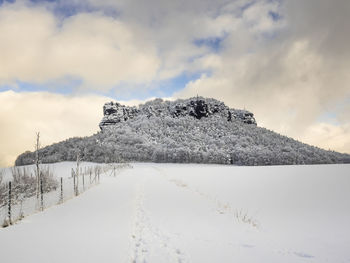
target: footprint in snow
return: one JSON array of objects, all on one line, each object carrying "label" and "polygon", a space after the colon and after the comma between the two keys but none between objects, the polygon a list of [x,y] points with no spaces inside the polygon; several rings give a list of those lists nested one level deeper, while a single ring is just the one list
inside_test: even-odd
[{"label": "footprint in snow", "polygon": [[246,244],[241,244],[242,247],[249,248],[254,248],[255,246],[254,245]]},{"label": "footprint in snow", "polygon": [[295,255],[299,257],[306,258],[314,258],[314,256],[301,252],[294,252]]}]

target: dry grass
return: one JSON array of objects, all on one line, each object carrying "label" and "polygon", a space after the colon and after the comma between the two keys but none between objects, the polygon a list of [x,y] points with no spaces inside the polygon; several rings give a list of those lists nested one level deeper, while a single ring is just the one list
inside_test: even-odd
[{"label": "dry grass", "polygon": [[256,228],[259,228],[259,222],[254,218],[250,215],[249,216],[248,212],[242,209],[238,210],[235,210],[234,212],[234,216],[237,221],[248,224]]}]

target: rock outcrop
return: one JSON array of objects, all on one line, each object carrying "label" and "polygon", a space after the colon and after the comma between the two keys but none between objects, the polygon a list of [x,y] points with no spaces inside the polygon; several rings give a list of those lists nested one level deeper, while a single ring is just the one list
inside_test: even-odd
[{"label": "rock outcrop", "polygon": [[104,117],[103,118],[99,125],[102,131],[106,127],[135,118],[136,116],[143,115],[149,118],[153,116],[158,117],[165,116],[169,116],[173,118],[179,118],[189,116],[199,119],[205,118],[216,115],[229,121],[237,120],[247,124],[257,125],[253,113],[243,110],[232,109],[228,107],[222,102],[212,99],[205,99],[201,97],[196,98],[191,98],[186,100],[164,101],[161,99],[156,99],[145,104],[141,105],[137,108],[123,105],[117,102],[109,102],[104,105],[103,110]]},{"label": "rock outcrop", "polygon": [[126,121],[135,117],[139,112],[139,110],[135,107],[130,107],[122,105],[121,104],[117,102],[113,103],[114,102],[108,102],[110,103],[106,103],[103,107],[103,112],[104,116],[102,120],[99,125],[101,129],[106,126],[114,125],[115,124],[121,122]]}]

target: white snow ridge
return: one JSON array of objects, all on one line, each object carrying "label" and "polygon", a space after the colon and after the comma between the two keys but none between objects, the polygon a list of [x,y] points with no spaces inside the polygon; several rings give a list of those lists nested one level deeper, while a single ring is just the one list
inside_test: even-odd
[{"label": "white snow ridge", "polygon": [[[350,262],[350,190],[350,165],[279,166],[257,167],[245,167],[214,165],[133,163],[133,168],[123,169],[115,176],[110,172],[101,175],[101,183],[77,197],[33,215],[28,216],[15,224],[6,228],[0,228],[0,262],[13,263],[56,263],[70,262],[74,263],[119,262],[151,263],[192,262],[198,263],[227,262],[264,262],[271,263],[324,262],[341,263]],[[68,177],[73,163],[56,163],[55,168],[55,175]]]}]

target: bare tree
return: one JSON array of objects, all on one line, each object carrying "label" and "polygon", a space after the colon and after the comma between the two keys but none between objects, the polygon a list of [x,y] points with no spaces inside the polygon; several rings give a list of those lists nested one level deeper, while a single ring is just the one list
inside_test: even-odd
[{"label": "bare tree", "polygon": [[39,150],[41,146],[40,141],[40,132],[37,132],[36,135],[35,152],[35,156],[36,174],[36,184],[37,182],[36,190],[36,194],[37,198],[39,198],[40,190],[40,163]]},{"label": "bare tree", "polygon": [[2,169],[0,169],[0,186],[1,186],[3,179],[4,174],[4,170]]},{"label": "bare tree", "polygon": [[2,169],[0,169],[0,207],[4,206],[6,203],[5,199],[6,193],[6,187],[5,182],[3,185],[3,180],[4,170]]}]

